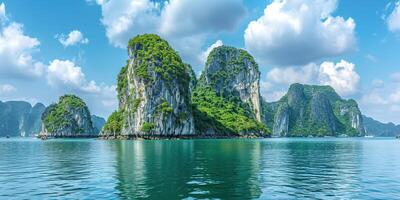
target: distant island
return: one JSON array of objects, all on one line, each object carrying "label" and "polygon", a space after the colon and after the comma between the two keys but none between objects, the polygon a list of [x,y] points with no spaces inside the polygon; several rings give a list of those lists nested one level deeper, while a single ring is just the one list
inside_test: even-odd
[{"label": "distant island", "polygon": [[[0,100],[0,137],[32,137],[36,136],[41,132],[43,127],[42,116],[46,109],[45,105],[41,103],[38,103],[33,106],[29,103],[24,101],[13,101],[1,102]],[[99,134],[106,120],[102,118],[95,115],[91,115],[90,119],[92,123],[94,131],[94,134]],[[63,117],[67,117],[65,114]],[[72,133],[75,135],[78,133]]]},{"label": "distant island", "polygon": [[88,108],[83,100],[78,97],[74,95],[65,95],[60,97],[58,103],[55,103],[47,107],[43,113],[41,118],[42,120],[42,129],[39,135],[43,140],[49,137],[96,137],[99,132],[96,132],[96,129],[92,120],[92,117]]},{"label": "distant island", "polygon": [[391,123],[385,124],[363,115],[354,99],[347,100],[340,97],[331,86],[304,85],[296,83],[291,85],[287,93],[278,102],[265,102],[260,93],[260,72],[254,58],[245,50],[227,46],[221,46],[213,49],[208,57],[203,71],[198,79],[190,65],[183,62],[179,55],[165,40],[154,34],[143,34],[130,40],[128,46],[128,62],[121,70],[117,78],[117,88],[119,104],[118,110],[112,113],[106,121],[102,118],[91,114],[85,102],[76,95],[65,95],[60,97],[58,102],[46,107],[41,102],[32,107],[29,103],[21,101],[0,102],[0,137],[11,136],[30,137],[38,134],[42,137],[100,137],[104,139],[132,139],[141,138],[148,139],[181,138],[282,137],[322,137],[326,136],[341,137],[360,137],[366,135],[385,136],[394,137],[400,133],[400,126]]}]

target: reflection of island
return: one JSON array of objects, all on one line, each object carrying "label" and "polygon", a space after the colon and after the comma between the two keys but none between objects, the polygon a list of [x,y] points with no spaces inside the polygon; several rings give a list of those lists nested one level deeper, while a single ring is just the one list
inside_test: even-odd
[{"label": "reflection of island", "polygon": [[121,198],[126,198],[139,199],[143,198],[158,199],[181,199],[190,197],[195,198],[226,198],[233,197],[240,198],[259,197],[261,193],[259,186],[259,175],[260,143],[251,141],[219,140],[221,141],[199,140],[187,140],[185,141],[121,141],[117,143],[116,172],[118,182],[116,188],[119,192]]},{"label": "reflection of island", "polygon": [[196,166],[192,174],[191,181],[187,183],[187,184],[192,192],[185,197],[202,198],[208,198],[212,199],[216,198],[221,199],[241,199],[258,198],[261,194],[259,178],[260,168],[260,154],[261,156],[260,142],[252,140],[222,140],[220,141],[198,141],[195,146],[196,152]]},{"label": "reflection of island", "polygon": [[191,141],[186,141],[176,144],[180,141],[119,141],[117,144],[116,171],[118,182],[116,188],[120,193],[120,198],[127,198],[140,199],[144,198],[159,199],[163,199],[168,196],[173,199],[180,198],[179,194],[185,193],[184,184],[188,181],[187,178],[190,174],[193,162],[193,145]]}]

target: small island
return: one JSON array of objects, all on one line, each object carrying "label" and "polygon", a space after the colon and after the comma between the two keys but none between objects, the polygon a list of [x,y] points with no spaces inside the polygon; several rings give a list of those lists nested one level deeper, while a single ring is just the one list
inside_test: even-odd
[{"label": "small island", "polygon": [[84,138],[97,137],[96,131],[92,121],[92,117],[89,110],[84,101],[80,98],[74,95],[65,95],[60,97],[58,103],[52,104],[46,108],[42,115],[42,130],[38,136],[38,137],[42,139],[55,138]]}]

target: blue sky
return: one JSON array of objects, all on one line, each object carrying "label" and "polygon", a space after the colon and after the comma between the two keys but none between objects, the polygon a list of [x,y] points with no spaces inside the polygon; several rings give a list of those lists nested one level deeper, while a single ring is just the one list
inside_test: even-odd
[{"label": "blue sky", "polygon": [[293,82],[312,84],[332,85],[344,98],[356,98],[363,113],[385,122],[393,121],[400,124],[400,71],[400,7],[398,1],[388,0],[351,1],[319,0],[266,1],[254,0],[172,0],[168,2],[144,0],[49,0],[33,1],[0,0],[0,100],[24,100],[49,104],[65,93],[73,93],[83,97],[87,102],[92,112],[105,117],[117,107],[115,88],[117,74],[126,61],[127,57],[125,46],[127,39],[143,33],[157,33],[167,40],[180,54],[185,62],[190,63],[198,75],[204,67],[204,59],[211,47],[223,44],[246,49],[254,56],[262,71],[261,92],[265,99],[272,101],[279,99]]}]

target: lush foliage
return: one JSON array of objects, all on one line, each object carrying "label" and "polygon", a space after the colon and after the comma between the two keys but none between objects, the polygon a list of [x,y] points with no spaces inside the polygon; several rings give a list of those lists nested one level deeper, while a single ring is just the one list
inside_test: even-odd
[{"label": "lush foliage", "polygon": [[107,120],[107,121],[102,130],[103,134],[110,135],[110,134],[114,135],[118,135],[121,133],[123,122],[123,117],[122,113],[118,111],[114,111],[109,117]]},{"label": "lush foliage", "polygon": [[[209,76],[210,82],[211,85],[215,85],[219,83],[228,84],[228,82],[231,78],[239,73],[243,70],[250,70],[244,66],[252,65],[257,72],[258,70],[258,65],[253,58],[247,51],[227,46],[221,46],[213,49],[210,53],[207,59],[205,70],[205,73],[202,74],[199,81],[200,85],[204,85],[205,81],[205,76]],[[218,64],[220,68],[216,71],[212,71],[212,73],[208,73],[208,71],[213,64]]]},{"label": "lush foliage", "polygon": [[174,112],[173,111],[173,109],[169,106],[168,102],[164,99],[162,99],[161,102],[157,108],[157,112],[160,113],[165,114]]},{"label": "lush foliage", "polygon": [[187,86],[189,82],[190,78],[188,73],[186,73],[186,68],[177,52],[171,48],[167,41],[161,39],[158,35],[150,34],[143,34],[145,35],[140,35],[134,38],[129,41],[128,48],[132,51],[133,57],[137,60],[135,68],[134,70],[136,75],[144,79],[149,83],[154,81],[150,75],[153,72],[159,73],[164,80],[170,80],[173,78],[177,78],[183,86]]},{"label": "lush foliage", "polygon": [[193,94],[193,105],[196,129],[201,133],[204,133],[211,129],[218,133],[227,134],[240,135],[245,133],[262,134],[268,134],[269,132],[265,125],[256,121],[252,116],[253,115],[248,107],[234,96],[226,98],[219,96],[209,88],[197,88]]},{"label": "lush foliage", "polygon": [[[55,133],[56,131],[68,126],[73,127],[78,127],[77,122],[73,119],[71,111],[74,110],[85,109],[88,114],[89,112],[87,107],[83,100],[78,97],[74,95],[64,95],[59,98],[59,103],[50,105],[45,111],[42,116],[42,120],[47,131],[51,133]],[[78,129],[75,133],[83,133],[84,130]],[[92,123],[89,115],[89,122]]]},{"label": "lush foliage", "polygon": [[155,124],[154,123],[146,122],[144,123],[143,124],[141,130],[142,131],[146,133],[150,133],[155,127]]},{"label": "lush foliage", "polygon": [[[360,114],[357,104],[354,100],[343,100],[335,91],[331,86],[319,86],[296,84],[292,84],[289,89],[288,93],[277,102],[273,103],[264,103],[263,108],[264,114],[267,124],[272,124],[275,119],[275,115],[281,106],[286,105],[289,103],[292,105],[288,108],[289,112],[289,136],[306,136],[310,135],[317,136],[336,136],[341,134],[345,134],[349,136],[356,136],[361,133],[351,126],[351,113],[356,114]],[[313,97],[315,101],[317,93],[321,98],[328,99],[330,106],[326,108],[322,106],[313,109],[319,109],[317,113],[333,113],[334,117],[333,121],[335,128],[335,130],[327,123],[328,119],[313,119],[311,115]]]},{"label": "lush foliage", "polygon": [[128,86],[128,80],[127,73],[128,65],[125,65],[120,71],[118,75],[117,84],[117,88],[118,96],[120,99],[122,95],[125,94],[126,91]]}]

